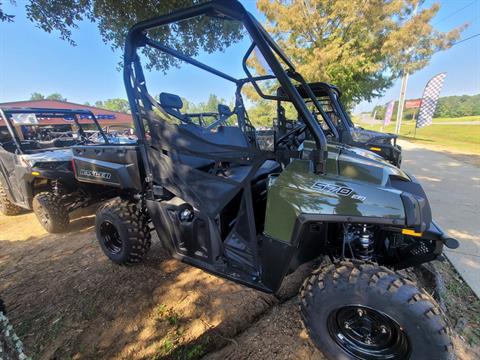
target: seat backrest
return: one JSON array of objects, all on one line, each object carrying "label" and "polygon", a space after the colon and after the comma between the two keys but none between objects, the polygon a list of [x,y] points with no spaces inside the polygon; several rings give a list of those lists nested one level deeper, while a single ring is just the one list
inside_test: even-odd
[{"label": "seat backrest", "polygon": [[178,95],[167,93],[161,93],[160,96],[160,104],[165,108],[171,108],[179,110],[183,108],[183,103],[181,99]]},{"label": "seat backrest", "polygon": [[181,124],[180,127],[187,130],[191,132],[197,136],[202,138],[212,143],[220,145],[230,145],[242,147],[249,147],[249,144],[247,138],[243,132],[239,127],[235,126],[219,126],[215,131],[211,131],[200,127],[200,126],[192,124]]},{"label": "seat backrest", "polygon": [[217,110],[218,108],[218,112],[221,118],[222,117],[227,117],[233,114],[229,106],[228,105],[220,104],[219,103]]},{"label": "seat backrest", "polygon": [[188,123],[192,121],[179,111],[183,108],[183,102],[179,96],[174,94],[168,93],[161,93],[159,97],[160,104],[165,111],[170,115],[174,116],[182,121]]}]

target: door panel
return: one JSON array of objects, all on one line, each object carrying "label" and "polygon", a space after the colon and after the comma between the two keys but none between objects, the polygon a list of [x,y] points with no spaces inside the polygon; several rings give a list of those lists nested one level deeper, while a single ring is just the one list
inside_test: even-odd
[{"label": "door panel", "polygon": [[0,149],[0,164],[2,175],[7,184],[5,184],[7,192],[10,196],[12,201],[17,204],[24,204],[25,200],[22,194],[20,187],[22,180],[18,178],[16,167],[16,163],[17,159],[15,154],[8,152],[1,148]]}]

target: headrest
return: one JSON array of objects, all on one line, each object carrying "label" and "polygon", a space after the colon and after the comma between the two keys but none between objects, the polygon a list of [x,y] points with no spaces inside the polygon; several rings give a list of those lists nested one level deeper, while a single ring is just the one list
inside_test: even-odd
[{"label": "headrest", "polygon": [[183,107],[183,103],[181,99],[178,95],[167,93],[161,93],[160,96],[160,102],[161,106],[169,108],[177,109],[181,109]]},{"label": "headrest", "polygon": [[219,104],[218,107],[218,111],[219,115],[229,116],[233,113],[232,112],[229,107],[229,106],[223,104]]}]

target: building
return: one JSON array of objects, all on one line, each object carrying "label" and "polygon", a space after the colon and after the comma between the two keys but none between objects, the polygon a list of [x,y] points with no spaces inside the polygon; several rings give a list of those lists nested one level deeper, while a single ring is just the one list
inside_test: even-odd
[{"label": "building", "polygon": [[[38,108],[59,109],[82,110],[87,110],[92,112],[97,118],[102,127],[113,126],[132,126],[133,122],[130,114],[108,110],[100,108],[63,101],[53,100],[32,100],[30,101],[24,101],[0,103],[0,108]],[[60,119],[39,119],[39,126],[45,125],[71,125],[71,121]],[[93,122],[88,119],[80,119],[79,122],[85,124],[90,124]],[[0,118],[0,126],[5,126],[4,120]]]}]

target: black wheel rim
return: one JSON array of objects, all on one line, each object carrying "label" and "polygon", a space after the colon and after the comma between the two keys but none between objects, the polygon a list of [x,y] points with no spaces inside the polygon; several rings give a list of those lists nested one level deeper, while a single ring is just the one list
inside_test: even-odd
[{"label": "black wheel rim", "polygon": [[408,359],[411,351],[410,344],[407,335],[397,322],[385,313],[375,310],[371,308],[357,305],[351,305],[339,308],[331,312],[327,321],[327,327],[330,335],[341,348],[349,354],[358,359],[372,360],[379,359]]},{"label": "black wheel rim", "polygon": [[100,233],[101,239],[105,247],[110,253],[115,254],[119,253],[122,249],[122,241],[118,232],[115,226],[109,221],[103,221],[100,226]]}]

